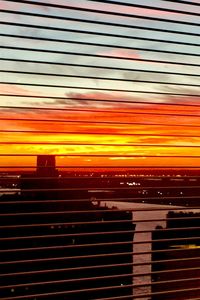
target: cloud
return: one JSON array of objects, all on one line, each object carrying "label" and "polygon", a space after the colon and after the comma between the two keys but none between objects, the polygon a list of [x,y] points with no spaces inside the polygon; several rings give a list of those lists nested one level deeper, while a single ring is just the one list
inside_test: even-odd
[{"label": "cloud", "polygon": [[102,51],[97,53],[98,55],[107,56],[117,57],[126,58],[137,60],[137,59],[141,59],[141,55],[137,52],[133,50],[118,49],[114,49],[112,50],[106,51]]}]

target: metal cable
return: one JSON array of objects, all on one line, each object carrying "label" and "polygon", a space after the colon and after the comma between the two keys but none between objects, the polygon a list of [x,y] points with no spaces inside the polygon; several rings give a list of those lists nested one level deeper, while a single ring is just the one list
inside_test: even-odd
[{"label": "metal cable", "polygon": [[[100,25],[104,25],[112,27],[116,27],[132,29],[137,29],[142,30],[159,32],[170,33],[180,35],[200,36],[200,34],[194,32],[188,31],[177,30],[164,28],[162,29],[149,26],[150,27],[144,26],[134,25],[130,24],[126,24],[118,22],[108,22],[101,20],[95,20],[65,16],[57,16],[49,14],[36,13],[28,12],[17,11],[9,9],[10,10],[3,9],[2,8],[1,13],[7,14],[20,15],[25,16],[40,17],[48,20],[49,19],[58,20],[73,21],[77,23],[83,23]],[[140,16],[136,15],[135,14],[134,18],[139,18],[140,20]]]},{"label": "metal cable", "polygon": [[88,79],[103,81],[110,81],[129,82],[136,82],[143,83],[160,84],[169,85],[180,86],[199,87],[200,87],[200,85],[198,84],[191,84],[168,82],[158,81],[154,81],[131,79],[118,78],[104,77],[94,76],[82,75],[64,74],[41,72],[35,72],[15,70],[6,70],[0,69],[1,74],[2,73],[15,74],[25,74],[29,75],[46,76],[54,77],[69,78]]},{"label": "metal cable", "polygon": [[[28,296],[30,297],[34,297],[38,298],[62,295],[68,295],[72,294],[88,292],[95,291],[95,292],[100,291],[110,290],[119,289],[124,289],[130,287],[134,288],[134,284],[126,284],[128,285],[120,286],[112,286],[93,288],[86,289],[82,289],[66,291],[52,292],[40,294],[32,294]],[[160,295],[171,294],[189,291],[200,291],[200,287],[194,288],[187,288],[174,290],[170,291],[166,291],[150,293],[142,294],[135,296],[133,296],[133,299],[138,298],[142,298],[146,296]],[[2,298],[3,300],[18,299],[27,299],[27,296],[13,296],[15,297]],[[121,299],[130,297],[130,295],[128,296],[123,296],[111,298],[98,298],[96,299],[102,300],[111,299],[115,299],[119,298]]]},{"label": "metal cable", "polygon": [[200,24],[196,22],[182,21],[172,19],[153,17],[148,16],[144,16],[136,14],[120,13],[121,12],[108,11],[100,9],[93,9],[77,6],[70,5],[64,4],[66,5],[58,4],[54,4],[40,1],[40,2],[33,1],[27,0],[6,0],[9,2],[29,4],[38,6],[56,8],[60,8],[64,10],[72,10],[82,12],[96,13],[114,16],[119,16],[129,18],[135,18],[149,20],[165,22],[170,23],[174,23],[176,24],[197,26]]},{"label": "metal cable", "polygon": [[[191,135],[171,134],[158,134],[150,133],[152,134],[146,133],[119,133],[99,132],[95,132],[69,131],[56,131],[38,130],[0,130],[0,133],[23,133],[28,134],[26,133],[39,134],[58,134],[77,135],[75,134],[82,135],[103,135],[110,136],[108,135],[119,136],[142,136],[153,137],[151,136],[158,137],[180,137],[184,138],[185,137],[200,138],[200,135]],[[194,117],[194,115],[190,115],[193,117]],[[142,157],[144,156],[143,154]]]},{"label": "metal cable", "polygon": [[[116,66],[108,67],[110,66],[97,65],[79,64],[59,62],[53,62],[41,60],[37,60],[33,59],[33,60],[14,58],[0,58],[0,61],[5,61],[20,62],[24,62],[36,64],[54,65],[69,66],[81,68],[103,69],[108,70],[121,71],[140,72],[156,74],[164,74],[178,76],[183,76],[200,77],[200,73],[199,75],[194,73],[173,72],[154,70],[136,69],[132,68],[114,67]],[[29,97],[29,95],[20,95],[23,97]],[[11,96],[13,95],[8,95]]]},{"label": "metal cable", "polygon": [[[94,186],[95,187],[85,186],[84,187],[76,188],[78,187],[72,188],[43,188],[29,189],[25,189],[27,193],[29,192],[33,192],[33,191],[37,192],[41,191],[45,192],[52,191],[86,191],[90,189],[97,190],[102,190],[102,187]],[[114,186],[112,187],[109,186],[104,188],[107,190],[136,190],[147,189],[152,190],[150,189],[155,189],[158,187],[152,186],[140,186],[122,187],[116,187]],[[183,186],[176,187],[178,186],[162,186],[158,188],[161,189],[195,189],[200,189],[200,186],[196,185],[192,186],[194,185],[183,185]],[[1,189],[2,192],[6,192],[8,190],[4,189]],[[15,190],[15,189],[13,189],[13,193]],[[18,189],[16,189],[16,191],[20,190]],[[199,166],[198,168],[200,168]]]},{"label": "metal cable", "polygon": [[173,2],[181,4],[186,4],[194,6],[200,6],[200,3],[191,1],[181,0],[160,0],[164,2],[164,1],[170,3],[170,2],[173,3]]},{"label": "metal cable", "polygon": [[18,82],[2,81],[4,82],[0,82],[0,84],[6,84],[20,86],[28,86],[47,87],[59,88],[72,89],[84,90],[101,91],[120,92],[129,93],[144,94],[163,95],[171,95],[185,97],[200,97],[200,95],[198,94],[191,94],[181,93],[161,92],[149,91],[139,90],[119,89],[108,88],[90,87],[85,87],[62,85],[58,85],[39,83]]},{"label": "metal cable", "polygon": [[[200,43],[194,43],[175,41],[163,39],[155,39],[151,38],[139,37],[131,35],[123,35],[111,33],[84,30],[80,30],[67,28],[48,26],[21,23],[17,22],[18,23],[3,21],[2,20],[1,24],[4,25],[20,27],[33,28],[60,31],[75,33],[84,34],[107,37],[115,37],[124,39],[139,40],[144,41],[155,42],[171,44],[197,47],[200,46]],[[8,37],[26,39],[46,41],[51,42],[66,43],[70,44],[77,43],[81,45],[87,45],[104,47],[108,47],[121,49],[136,50],[136,48],[134,47],[123,46],[117,45],[113,46],[112,44],[100,43],[93,43],[77,41],[62,39],[49,38],[41,37],[30,36],[15,34],[9,34],[1,33],[0,35],[4,37]],[[150,51],[148,48],[141,48],[141,50],[146,51]],[[187,55],[193,55],[193,53],[187,53]],[[184,52],[179,54],[186,55],[186,53]],[[175,52],[169,52],[172,53],[177,53]],[[154,51],[154,49],[152,50],[151,48],[151,51]]]},{"label": "metal cable", "polygon": [[[86,143],[68,142],[26,142],[16,141],[10,142],[4,141],[0,141],[0,145],[58,145],[79,146],[96,146],[121,147],[149,147],[176,148],[200,148],[200,145],[191,145],[185,144],[181,145],[171,144],[165,145],[167,144],[137,144],[131,143],[127,144],[109,143],[92,143],[84,142]],[[171,165],[167,166],[156,166],[150,165],[146,167],[149,168],[179,168],[183,168],[187,169],[194,168],[200,168],[197,166],[180,166],[176,165],[172,166]],[[103,165],[99,166],[94,164],[93,168],[105,168],[124,168],[121,166],[115,166]],[[21,166],[0,166],[0,168],[18,168],[16,167],[21,168]],[[76,164],[71,166],[62,166],[62,168],[77,168]],[[80,166],[80,168],[91,168],[91,166]],[[23,166],[23,168],[33,168],[33,166]],[[135,169],[136,168],[145,168],[142,166],[134,166]],[[133,168],[133,166],[126,166],[127,169],[132,168]]]},{"label": "metal cable", "polygon": [[[76,271],[89,270],[116,267],[120,267],[135,266],[142,265],[142,266],[151,264],[151,260],[140,264],[136,263],[125,263],[113,264],[97,265],[77,267],[64,268],[54,269],[48,270],[50,269],[38,270],[28,271],[12,273],[6,273],[0,274],[0,278],[2,277],[21,276],[32,274],[37,274],[37,275],[41,274],[50,273],[64,272],[69,271]],[[190,258],[186,257],[188,258],[182,258],[181,257],[180,262],[194,261],[193,262],[197,261],[198,263],[198,260],[200,257]],[[164,259],[166,260],[161,260],[155,261],[155,265],[156,264],[163,261],[163,262],[167,263],[168,262],[174,262],[178,260],[176,259]],[[194,269],[195,270],[196,270],[195,266]],[[170,269],[169,269],[170,271],[172,270]]]},{"label": "metal cable", "polygon": [[183,14],[195,16],[200,16],[200,13],[196,12],[192,12],[184,10],[177,9],[173,9],[164,7],[165,8],[149,5],[145,5],[133,3],[129,3],[120,1],[108,0],[87,0],[90,2],[97,2],[101,3],[110,4],[119,5],[123,7],[123,6],[127,6],[133,8],[144,8],[154,10],[162,11],[166,12],[170,12],[180,14],[178,13]]},{"label": "metal cable", "polygon": [[[6,49],[20,51],[30,51],[35,52],[61,54],[77,56],[89,57],[107,59],[111,59],[133,61],[137,61],[155,63],[186,66],[199,67],[200,67],[200,64],[192,63],[179,62],[175,61],[167,60],[144,59],[145,58],[123,57],[118,56],[103,54],[96,54],[80,52],[64,51],[59,50],[55,50],[36,48],[25,47],[7,46],[0,46],[0,49]],[[150,53],[151,52],[165,53],[170,54],[170,50],[169,53],[166,49],[166,51],[149,49]],[[178,52],[171,52],[171,54],[182,54]],[[199,57],[199,55],[197,54],[190,54],[193,56]],[[140,48],[133,48],[136,50],[143,50]],[[187,55],[187,52],[186,54],[183,55]],[[78,42],[75,43],[78,44]]]}]

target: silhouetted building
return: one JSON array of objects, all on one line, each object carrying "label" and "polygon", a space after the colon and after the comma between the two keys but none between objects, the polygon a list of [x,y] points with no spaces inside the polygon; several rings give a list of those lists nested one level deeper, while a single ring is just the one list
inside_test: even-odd
[{"label": "silhouetted building", "polygon": [[56,160],[55,155],[38,155],[37,158],[37,168],[36,172],[38,176],[53,177],[57,177],[58,175],[58,170],[56,170]]},{"label": "silhouetted building", "polygon": [[[71,193],[58,191],[54,193],[52,199],[48,187],[54,183],[58,186],[58,174],[56,170],[54,157],[39,157],[36,173],[22,177],[22,196],[14,199],[9,198],[12,202],[4,200],[0,205],[1,215],[0,226],[4,225],[0,236],[5,238],[1,246],[0,261],[5,263],[1,264],[0,274],[1,286],[7,286],[0,290],[2,299],[24,296],[28,299],[38,299],[36,295],[41,295],[42,299],[50,299],[85,300],[112,297],[127,296],[126,299],[132,300],[133,280],[132,270],[133,266],[133,241],[135,226],[132,220],[132,213],[127,211],[113,210],[106,207],[102,208],[91,203],[90,199],[81,200],[75,198],[71,199]],[[39,191],[41,187],[45,189],[43,192]]]},{"label": "silhouetted building", "polygon": [[58,171],[56,168],[56,163],[55,156],[53,155],[40,155],[38,156],[37,157],[37,164],[36,171],[21,175],[21,182],[20,186],[21,190],[21,194],[23,198],[34,199],[34,198],[41,199],[52,199],[56,197],[57,197],[58,193],[59,186],[58,177],[59,176]]},{"label": "silhouetted building", "polygon": [[152,248],[153,252],[152,257],[152,293],[156,293],[152,296],[152,300],[175,300],[186,300],[200,297],[200,262],[199,258],[200,254],[200,213],[183,213],[169,212],[167,218],[167,224],[165,229],[159,227],[152,233]]}]

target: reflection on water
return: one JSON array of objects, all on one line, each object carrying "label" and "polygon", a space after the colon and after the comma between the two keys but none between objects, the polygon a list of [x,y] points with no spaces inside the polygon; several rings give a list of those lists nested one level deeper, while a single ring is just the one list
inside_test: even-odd
[{"label": "reflection on water", "polygon": [[[173,208],[177,208],[177,206],[169,206],[150,204],[135,203],[111,202],[107,202],[106,205],[110,207],[117,207],[120,209],[138,209],[149,208],[151,209],[166,208],[166,210],[146,211],[137,211],[133,212],[133,219],[136,223],[136,231],[134,237],[134,242],[145,242],[138,244],[134,244],[133,250],[134,256],[133,261],[134,263],[133,271],[134,277],[134,285],[147,285],[151,283],[151,275],[139,276],[134,276],[137,275],[151,272],[151,254],[140,254],[138,253],[151,251],[151,242],[146,242],[151,240],[151,233],[157,225],[161,225],[162,227],[166,227],[166,218],[168,211],[173,210]],[[151,291],[150,286],[141,287],[135,288],[133,292],[134,296],[150,293]],[[150,297],[145,297],[143,298],[134,298],[134,300],[150,300]],[[140,231],[150,231],[150,232],[140,233]],[[136,265],[134,264],[144,264],[145,265]],[[142,221],[137,223],[136,221]],[[181,212],[181,206],[180,209]]]}]

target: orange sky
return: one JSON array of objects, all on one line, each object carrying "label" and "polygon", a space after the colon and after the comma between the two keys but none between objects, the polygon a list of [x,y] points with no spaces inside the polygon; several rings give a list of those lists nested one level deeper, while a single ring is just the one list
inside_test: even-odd
[{"label": "orange sky", "polygon": [[[58,154],[57,164],[69,166],[144,166],[150,165],[163,166],[193,166],[200,165],[200,158],[159,158],[159,156],[198,156],[200,153],[198,147],[179,147],[182,146],[195,146],[200,145],[200,137],[199,128],[194,126],[199,126],[199,118],[190,115],[200,115],[200,107],[187,106],[142,104],[129,104],[117,103],[96,108],[88,100],[83,107],[77,102],[74,108],[68,106],[62,111],[46,111],[30,109],[28,110],[6,109],[2,109],[0,114],[1,130],[22,131],[31,131],[29,132],[1,132],[1,137],[0,154]],[[16,158],[8,157],[1,157],[1,166],[12,165],[35,165],[35,158],[31,157],[20,157]],[[101,98],[107,95],[99,94],[92,94],[92,97]],[[33,121],[14,120],[12,121],[8,119],[30,119]],[[179,126],[183,124],[193,125],[191,127]],[[48,133],[37,133],[37,131],[48,131]],[[164,124],[166,125],[150,125],[151,123]],[[41,143],[53,143],[53,145],[46,145]],[[130,144],[137,144],[134,146],[126,146]],[[169,145],[174,145],[174,147],[164,147]],[[89,94],[84,96],[89,98],[91,95]],[[188,101],[184,104],[193,104]],[[141,125],[144,123],[149,123],[149,125]],[[84,155],[78,158],[77,155]],[[103,144],[102,146],[94,144]],[[46,122],[50,120],[53,122]]]}]

